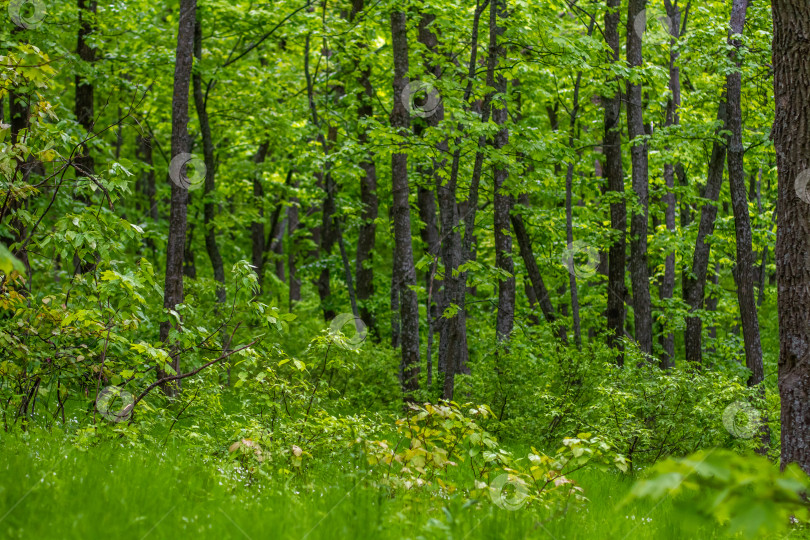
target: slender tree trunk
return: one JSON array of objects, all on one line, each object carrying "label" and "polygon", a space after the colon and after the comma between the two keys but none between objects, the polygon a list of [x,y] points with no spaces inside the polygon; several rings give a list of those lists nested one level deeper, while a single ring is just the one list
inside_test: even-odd
[{"label": "slender tree trunk", "polygon": [[[706,240],[713,233],[718,209],[716,203],[719,197],[725,167],[726,145],[727,138],[721,133],[726,129],[727,115],[726,95],[723,95],[718,106],[718,127],[708,168],[708,174],[703,198],[707,200],[701,211],[701,216],[693,259],[691,274],[687,277],[684,290],[685,301],[689,305],[690,313],[696,313],[703,308],[706,279],[709,263],[711,246]],[[685,347],[687,361],[700,363],[702,359],[702,320],[698,314],[686,318]]]},{"label": "slender tree trunk", "polygon": [[[512,253],[512,240],[510,216],[514,203],[514,198],[504,186],[508,176],[508,169],[496,163],[493,171],[494,189],[494,226],[496,266],[510,277],[498,280],[498,307],[496,323],[496,335],[499,342],[507,341],[511,335],[514,326],[516,283]],[[495,152],[501,151],[508,144],[509,132],[505,126],[508,114],[506,101],[507,83],[505,76],[499,73],[495,79],[495,90],[503,97],[501,106],[492,105],[492,119],[500,128],[491,143]],[[496,48],[490,53],[500,58],[505,57],[505,47],[498,42],[498,36],[504,34],[506,27],[498,25],[498,17],[503,20],[507,17],[506,0],[490,0],[490,45]]]},{"label": "slender tree trunk", "polygon": [[[395,152],[392,156],[392,202],[395,243],[394,272],[399,291],[401,323],[402,385],[406,400],[410,400],[412,394],[419,386],[420,357],[418,297],[414,289],[416,285],[416,275],[411,238],[411,232],[407,154]],[[408,83],[408,58],[407,21],[405,13],[400,11],[393,11],[390,16],[394,57],[394,72],[393,91],[394,103],[391,115],[391,125],[399,132],[402,137],[406,137],[410,122],[409,113],[401,96]]]},{"label": "slender tree trunk", "polygon": [[[82,61],[92,65],[96,59],[95,51],[88,42],[93,30],[93,20],[97,11],[97,2],[93,0],[78,0],[79,27],[77,45],[77,54]],[[94,128],[94,85],[82,76],[76,74],[75,81],[75,113],[79,124],[87,135],[92,133]],[[95,162],[87,146],[83,144],[74,160],[77,178],[85,178],[95,175]],[[74,261],[77,272],[82,273],[91,272],[95,267],[95,262],[81,260],[79,256],[75,254]],[[90,205],[90,200],[82,196],[82,203]]]},{"label": "slender tree trunk", "polygon": [[[77,54],[82,61],[88,63],[95,63],[95,50],[87,42],[93,31],[93,22],[97,9],[97,2],[93,0],[78,0],[79,27],[77,49]],[[93,132],[94,114],[94,87],[92,83],[80,75],[76,75],[75,110],[78,122],[86,133]],[[78,166],[77,175],[81,177],[89,176],[94,174],[94,159],[89,153],[87,147],[83,145],[81,149],[81,154],[76,156],[75,160]]]},{"label": "slender tree trunk", "polygon": [[[642,85],[627,82],[627,112],[629,135],[631,139],[632,184],[642,211],[634,213],[631,219],[631,279],[632,283],[635,338],[642,353],[652,355],[652,318],[649,273],[647,262],[647,240],[649,216],[648,201],[649,180],[648,159],[648,147],[643,115]],[[647,4],[646,0],[630,0],[629,5],[627,33],[627,60],[630,68],[639,68],[643,65],[642,50],[642,36],[635,31],[635,22],[645,9]]]},{"label": "slender tree trunk", "polygon": [[[258,277],[258,283],[260,291],[263,290],[265,238],[264,207],[264,192],[261,173],[257,170],[253,176],[252,184],[253,192],[253,202],[256,207],[259,218],[251,223],[251,228],[252,264]],[[253,158],[254,164],[259,165],[265,161],[269,148],[269,142],[262,142]]]},{"label": "slender tree trunk", "polygon": [[[439,355],[439,371],[444,373],[443,398],[449,400],[453,399],[455,374],[467,372],[468,351],[466,329],[466,272],[459,271],[459,267],[469,259],[478,200],[478,193],[483,155],[481,151],[477,152],[467,203],[468,210],[462,213],[456,201],[461,154],[460,146],[461,141],[457,138],[448,181],[443,185],[437,178],[437,190],[442,226],[442,259],[444,266],[444,288],[442,312],[450,308],[452,315],[442,321]],[[470,58],[463,103],[468,103],[472,94],[473,82],[477,66],[478,38],[480,19],[487,5],[479,3],[474,15],[471,35]],[[492,94],[488,93],[481,110],[482,122],[489,122],[490,106]],[[488,81],[494,85],[494,60],[487,62]],[[463,218],[465,234],[463,240],[457,226]],[[482,150],[487,140],[482,137],[477,143]],[[490,70],[493,76],[490,80]]]},{"label": "slender tree trunk", "polygon": [[754,255],[752,247],[752,234],[745,180],[742,122],[741,89],[742,80],[740,68],[742,61],[742,49],[741,40],[732,36],[739,36],[743,32],[749,0],[734,0],[732,8],[730,45],[734,48],[731,56],[738,68],[727,75],[727,82],[729,117],[730,143],[727,155],[732,206],[734,212],[737,252],[735,274],[746,358],[746,366],[752,372],[748,382],[749,386],[755,386],[762,382],[764,375],[756,302],[754,291]]},{"label": "slender tree trunk", "polygon": [[[369,303],[374,293],[374,279],[373,258],[376,239],[376,221],[378,217],[377,175],[374,157],[370,150],[367,151],[359,165],[364,172],[360,185],[360,198],[363,209],[358,233],[355,274],[356,280],[356,293],[361,318],[372,333],[378,333],[377,324]],[[369,141],[365,121],[373,116],[373,105],[374,93],[371,81],[371,68],[369,63],[357,66],[359,86],[363,89],[358,93],[358,123],[361,127],[358,136],[358,141],[361,146],[367,146]],[[364,10],[364,0],[353,0],[350,21],[354,21],[357,15]],[[368,46],[361,42],[359,50],[364,51]]]},{"label": "slender tree trunk", "polygon": [[[443,282],[436,277],[437,261],[441,251],[441,242],[436,214],[436,194],[442,182],[442,173],[446,165],[446,160],[432,158],[431,166],[422,168],[422,177],[430,177],[431,183],[419,187],[418,198],[420,217],[425,226],[422,230],[422,238],[428,249],[428,255],[433,261],[425,275],[427,292],[426,307],[428,332],[427,349],[427,385],[431,386],[433,378],[433,339],[436,326],[441,324],[440,317],[443,304],[442,293]],[[418,39],[432,54],[438,54],[439,37],[432,29],[432,25],[436,19],[435,15],[423,13],[420,18]],[[429,127],[436,129],[444,118],[444,107],[440,104],[424,118],[424,123]],[[429,59],[425,63],[425,70],[438,80],[442,74],[440,66]],[[441,157],[448,153],[448,142],[444,140],[437,144],[437,152]],[[418,136],[421,130],[417,127],[414,131]]]},{"label": "slender tree trunk", "polygon": [[[215,212],[216,208],[213,199],[215,188],[215,164],[214,145],[207,110],[207,100],[210,84],[204,91],[201,73],[197,70],[192,74],[193,93],[196,110],[203,142],[203,153],[206,170],[204,188],[204,235],[206,249],[212,268],[215,280],[220,284],[216,291],[216,302],[223,305],[226,301],[224,266],[217,242],[215,226]],[[194,48],[196,61],[200,63],[202,52],[202,22],[198,20],[195,26]]]},{"label": "slender tree trunk", "polygon": [[810,251],[810,205],[806,201],[807,176],[810,172],[810,40],[810,5],[804,0],[772,0],[774,33],[773,48],[774,86],[776,113],[773,135],[776,149],[778,173],[778,218],[776,255],[780,349],[778,382],[781,401],[781,468],[796,461],[806,472],[810,472],[810,345],[807,338],[810,325],[810,263],[807,256]]},{"label": "slender tree trunk", "polygon": [[[608,277],[607,317],[608,338],[610,346],[618,350],[617,363],[623,366],[624,358],[624,347],[623,343],[625,318],[625,301],[626,231],[627,223],[622,155],[622,132],[621,125],[622,93],[618,78],[611,81],[615,88],[613,95],[603,99],[605,108],[604,123],[605,132],[604,137],[605,171],[609,191],[615,194],[617,201],[610,204],[611,226],[615,240],[609,248]],[[605,35],[607,43],[611,50],[610,60],[614,65],[619,62],[621,50],[619,30],[621,0],[607,0],[608,11],[605,16]]]},{"label": "slender tree trunk", "polygon": [[[288,222],[287,233],[288,242],[287,251],[288,256],[287,263],[287,268],[289,280],[289,288],[288,297],[289,305],[288,309],[292,313],[294,303],[301,301],[301,282],[297,275],[297,256],[298,252],[296,238],[296,233],[300,225],[299,216],[299,199],[294,196],[290,198],[287,210],[287,218]],[[298,188],[298,181],[293,186],[294,190]]]},{"label": "slender tree trunk", "polygon": [[[665,0],[665,7],[670,20],[669,89],[671,94],[667,104],[665,127],[670,128],[680,125],[681,92],[678,43],[680,38],[681,12],[677,1]],[[665,220],[667,229],[672,236],[676,229],[676,197],[674,192],[677,163],[666,163],[664,169],[664,175],[666,190],[662,200],[665,205]],[[665,261],[665,269],[660,289],[661,309],[667,314],[667,303],[673,297],[675,286],[675,252],[671,251],[667,255]],[[663,369],[668,369],[674,366],[674,351],[675,341],[673,332],[665,330],[660,337],[660,341],[663,352],[659,365]],[[664,317],[665,322],[670,319]]]},{"label": "slender tree trunk", "polygon": [[[189,120],[189,94],[194,48],[194,31],[196,16],[196,0],[181,0],[177,43],[172,106],[172,137],[171,154],[172,158],[182,153],[187,153],[191,147],[187,128]],[[173,310],[177,304],[182,303],[184,295],[183,282],[183,263],[186,239],[188,190],[171,181],[171,199],[164,295],[164,308]],[[160,340],[172,348],[172,367],[176,373],[180,373],[179,353],[172,344],[168,343],[168,338],[173,319],[169,318],[160,323]],[[175,393],[174,388],[164,385],[163,390],[171,396]],[[165,373],[162,369],[158,369],[158,378],[164,377]]]},{"label": "slender tree trunk", "polygon": [[522,216],[519,214],[512,214],[511,219],[512,227],[514,231],[518,244],[521,256],[524,262],[531,285],[531,288],[537,303],[538,303],[545,319],[550,324],[554,324],[556,320],[553,306],[550,299],[549,294],[539,270],[533,251],[530,238],[526,229]]}]

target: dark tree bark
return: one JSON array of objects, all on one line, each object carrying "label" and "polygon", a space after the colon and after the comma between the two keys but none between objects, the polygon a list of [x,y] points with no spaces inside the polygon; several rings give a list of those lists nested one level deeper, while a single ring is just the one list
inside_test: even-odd
[{"label": "dark tree bark", "polygon": [[142,176],[141,181],[143,192],[146,198],[146,202],[148,206],[148,214],[152,221],[157,222],[159,218],[156,196],[156,191],[155,174],[153,164],[153,157],[152,138],[147,135],[139,135],[137,140],[138,146],[138,153],[141,160],[148,166]]},{"label": "dark tree bark", "polygon": [[545,319],[550,324],[554,324],[556,320],[554,309],[549,296],[548,291],[539,270],[533,251],[530,238],[526,229],[522,216],[514,213],[511,217],[511,222],[518,244],[521,256],[524,262],[530,282],[532,292],[534,296],[532,303],[538,303]]},{"label": "dark tree bark", "polygon": [[[648,159],[648,147],[643,115],[642,85],[627,82],[627,112],[629,135],[631,139],[632,185],[642,210],[631,217],[631,243],[630,258],[635,334],[635,338],[642,353],[652,355],[652,318],[649,273],[647,262],[647,240],[649,216],[648,201],[649,180]],[[646,0],[630,0],[629,5],[627,33],[627,62],[631,68],[639,68],[643,65],[642,50],[642,36],[635,31],[635,22],[645,9],[647,4]]]},{"label": "dark tree bark", "polygon": [[[678,42],[680,38],[681,9],[677,1],[665,0],[665,7],[671,23],[670,28],[669,83],[670,97],[667,104],[665,127],[671,128],[680,124],[681,91]],[[664,177],[666,185],[666,191],[661,201],[665,204],[665,220],[667,229],[672,235],[676,229],[676,197],[674,192],[677,163],[666,163],[664,169]],[[673,297],[675,286],[675,251],[667,253],[665,261],[665,269],[660,289],[660,298],[662,302],[662,309],[666,311],[666,304]],[[673,331],[663,331],[660,337],[660,341],[663,353],[660,362],[660,368],[669,369],[674,366],[674,352],[675,340]]]},{"label": "dark tree bark", "polygon": [[[372,333],[378,332],[375,318],[369,306],[369,301],[374,293],[374,280],[373,257],[376,238],[376,221],[378,217],[377,174],[373,154],[368,151],[359,164],[364,173],[361,179],[360,194],[363,211],[361,217],[362,221],[358,233],[355,274],[356,278],[356,292],[360,316]],[[371,68],[368,63],[357,67],[359,73],[358,82],[362,90],[358,94],[359,105],[358,110],[358,122],[361,126],[358,141],[361,146],[368,146],[368,132],[364,125],[365,120],[373,116],[373,87],[371,81]],[[364,0],[353,0],[350,21],[354,21],[356,17],[364,8]],[[366,50],[366,43],[360,43],[361,50]]]},{"label": "dark tree bark", "polygon": [[[256,171],[252,180],[253,194],[253,201],[256,207],[259,218],[251,223],[251,237],[252,255],[251,262],[255,270],[258,277],[258,283],[260,291],[263,290],[265,240],[264,207],[264,190],[260,171]],[[256,165],[260,165],[265,161],[269,147],[269,142],[265,141],[259,147],[256,153],[253,157],[253,161]]]},{"label": "dark tree bark", "polygon": [[[297,231],[300,225],[299,216],[299,202],[298,198],[293,196],[290,199],[287,211],[287,218],[288,222],[287,231],[288,245],[287,250],[287,267],[289,282],[288,298],[289,304],[289,311],[293,310],[294,303],[301,301],[301,282],[297,275],[297,256],[298,252],[295,237]],[[297,189],[298,181],[293,185],[293,189]]]},{"label": "dark tree bark", "polygon": [[[320,184],[326,195],[322,205],[321,240],[319,257],[323,258],[330,257],[338,238],[337,232],[334,221],[336,210],[335,196],[337,189],[330,170],[331,166],[327,163],[323,172],[319,173],[318,177],[322,180]],[[321,270],[317,283],[318,290],[321,301],[325,321],[331,321],[337,314],[333,307],[333,301],[331,297],[331,269],[327,263]],[[328,156],[335,144],[337,135],[337,128],[329,125],[327,138],[324,152]]]},{"label": "dark tree bark", "polygon": [[[188,133],[189,111],[189,94],[194,48],[194,32],[196,16],[196,0],[181,0],[177,42],[172,105],[172,135],[171,154],[172,158],[182,153],[187,153],[191,147]],[[188,190],[171,181],[171,199],[164,294],[164,307],[172,311],[178,303],[182,303],[184,298],[183,277],[183,264],[186,238]],[[174,319],[170,317],[160,324],[160,340],[172,348],[172,368],[179,374],[180,370],[179,357],[172,344],[168,343],[169,332]],[[175,393],[172,387],[164,385],[162,390],[171,395]],[[166,374],[162,369],[158,369],[158,379],[164,378]]]},{"label": "dark tree bark", "polygon": [[[711,245],[706,242],[707,238],[713,234],[717,212],[716,203],[719,197],[725,166],[726,146],[727,140],[721,132],[726,129],[727,115],[726,95],[723,95],[718,106],[718,127],[708,167],[708,174],[703,198],[707,200],[701,211],[701,216],[691,270],[685,280],[684,295],[691,313],[696,313],[703,308],[706,280],[709,263]],[[688,316],[686,321],[685,344],[686,359],[690,362],[702,362],[702,320],[699,315]]]},{"label": "dark tree bark", "polygon": [[[445,368],[443,398],[449,400],[453,399],[455,374],[468,372],[467,361],[469,355],[467,342],[465,309],[467,288],[467,274],[457,269],[471,259],[476,215],[478,207],[479,189],[484,157],[484,149],[487,144],[486,138],[482,135],[479,139],[467,200],[462,213],[461,205],[456,204],[456,194],[461,157],[460,140],[456,140],[456,149],[453,153],[451,169],[447,186],[438,187],[442,224],[442,256],[445,268],[444,285],[445,289],[444,303],[447,308],[454,306],[453,315],[444,321],[442,327],[442,340],[439,353],[439,369]],[[477,66],[478,32],[480,18],[487,6],[486,2],[477,6],[473,19],[471,54],[463,103],[468,104],[472,94],[473,82]],[[495,87],[495,69],[497,65],[496,42],[491,42],[494,37],[491,32],[487,64],[487,87]],[[482,123],[489,123],[494,92],[487,92],[479,109]],[[456,227],[463,220],[464,234],[463,240]],[[490,19],[494,15],[490,10]]]},{"label": "dark tree bark", "polygon": [[[423,178],[428,178],[432,181],[418,187],[418,203],[420,211],[420,218],[425,225],[421,232],[423,241],[427,247],[428,256],[433,260],[425,277],[427,294],[426,307],[428,332],[427,349],[427,385],[431,386],[433,378],[433,339],[437,324],[440,324],[442,300],[442,281],[436,277],[437,262],[441,251],[441,243],[436,213],[436,193],[442,181],[442,172],[446,165],[446,160],[432,158],[430,166],[423,166],[420,171]],[[433,54],[438,54],[439,36],[432,28],[436,15],[423,13],[420,18],[418,40]],[[429,127],[437,127],[444,118],[444,107],[440,104],[423,121]],[[436,79],[442,78],[441,67],[433,63],[429,56],[425,63],[425,70]],[[448,152],[448,142],[444,140],[437,144],[436,150],[441,157]],[[414,131],[418,137],[422,132],[421,123],[416,125]]]},{"label": "dark tree bark", "polygon": [[797,179],[806,184],[810,168],[810,5],[804,0],[772,0],[774,29],[773,50],[774,84],[776,111],[774,134],[779,178],[778,185],[778,222],[775,260],[777,269],[780,350],[778,379],[781,402],[781,467],[796,461],[805,471],[810,472],[810,343],[807,338],[810,325],[810,264],[806,254],[810,253],[810,207],[797,192]]},{"label": "dark tree bark", "polygon": [[[501,342],[508,340],[514,328],[516,281],[514,274],[514,262],[512,256],[512,241],[510,216],[514,203],[514,198],[504,186],[508,176],[508,169],[496,163],[493,171],[494,191],[494,226],[496,266],[511,277],[498,280],[498,307],[496,323],[496,337]],[[495,152],[501,151],[508,143],[509,131],[505,126],[508,113],[506,101],[507,81],[501,73],[495,79],[495,89],[502,97],[502,106],[492,105],[492,119],[500,128],[491,143]],[[501,58],[505,57],[505,48],[497,39],[506,32],[505,26],[498,26],[498,18],[503,20],[507,17],[506,0],[490,0],[490,47],[494,47],[490,54]]]},{"label": "dark tree bark", "polygon": [[[77,46],[77,53],[82,62],[93,63],[96,59],[95,50],[89,45],[88,40],[93,31],[93,22],[97,9],[97,2],[93,0],[78,0],[79,28]],[[93,132],[94,114],[94,87],[92,83],[80,75],[76,75],[75,80],[76,91],[75,96],[75,112],[78,122],[87,133]],[[77,176],[82,177],[94,175],[94,160],[84,144],[81,149],[81,154],[76,156],[75,161],[77,165]]]},{"label": "dark tree bark", "polygon": [[[95,50],[88,44],[88,39],[93,32],[93,20],[97,11],[97,2],[93,0],[78,0],[79,28],[77,42],[77,54],[82,61],[92,65],[96,59]],[[75,113],[79,124],[85,132],[85,136],[92,134],[94,127],[94,84],[81,76],[76,74],[75,81]],[[85,178],[95,175],[95,162],[86,144],[82,144],[74,159],[74,166],[77,178]],[[92,272],[96,265],[95,261],[88,261],[82,260],[77,253],[74,257],[74,264],[78,273]],[[81,195],[80,200],[86,205],[90,204],[89,198]]]},{"label": "dark tree bark", "polygon": [[[192,74],[193,95],[203,143],[203,153],[206,170],[204,188],[203,202],[204,235],[206,250],[210,260],[215,280],[220,284],[216,291],[216,299],[218,304],[224,304],[226,300],[225,278],[223,260],[217,242],[215,226],[215,214],[216,208],[213,199],[213,194],[215,190],[215,151],[207,109],[207,99],[211,86],[210,82],[204,91],[202,77],[198,69]],[[200,63],[202,52],[202,21],[198,20],[195,26],[194,48],[196,61]]]},{"label": "dark tree bark", "polygon": [[[568,246],[572,246],[574,241],[573,236],[573,188],[574,162],[568,162],[566,173],[566,197],[565,201],[566,213],[566,236]],[[573,269],[569,267],[569,281],[570,285],[574,335],[576,347],[580,350],[582,345],[581,332],[581,326],[578,295],[577,277]],[[569,147],[573,148],[580,104],[579,97],[583,72],[577,72],[572,106],[569,116]],[[591,36],[594,28],[595,18],[591,17],[588,29],[588,36]]]},{"label": "dark tree bark", "polygon": [[[605,127],[604,142],[605,166],[604,171],[607,178],[608,188],[618,200],[610,204],[611,226],[615,239],[609,249],[608,277],[607,318],[608,338],[610,346],[618,350],[617,363],[622,366],[624,361],[623,344],[625,317],[625,301],[626,231],[627,223],[622,155],[622,131],[621,126],[622,92],[618,79],[614,79],[615,91],[613,95],[603,99],[605,109],[604,122]],[[619,30],[621,0],[608,0],[605,18],[605,35],[607,43],[611,50],[610,61],[615,64],[619,62],[621,49]]]},{"label": "dark tree bark", "polygon": [[754,290],[754,254],[752,246],[752,235],[745,179],[742,122],[741,90],[742,80],[740,68],[742,60],[742,47],[740,39],[733,37],[743,34],[749,0],[734,0],[732,7],[731,25],[729,41],[733,48],[732,59],[738,67],[727,75],[729,129],[731,133],[730,142],[727,155],[731,198],[735,221],[737,260],[734,274],[737,286],[738,301],[740,310],[747,367],[751,372],[748,382],[749,386],[758,385],[764,378],[762,355],[756,301]]},{"label": "dark tree bark", "polygon": [[[393,271],[399,295],[401,327],[402,377],[402,385],[406,400],[418,389],[420,365],[418,297],[414,289],[416,285],[416,275],[411,237],[411,232],[407,154],[395,152],[392,156],[392,205],[394,225],[395,248],[394,267]],[[401,96],[408,83],[408,59],[407,22],[405,12],[393,11],[390,16],[394,59],[394,72],[393,91],[394,103],[391,115],[391,124],[402,137],[407,137],[407,130],[410,126],[409,113]]]}]

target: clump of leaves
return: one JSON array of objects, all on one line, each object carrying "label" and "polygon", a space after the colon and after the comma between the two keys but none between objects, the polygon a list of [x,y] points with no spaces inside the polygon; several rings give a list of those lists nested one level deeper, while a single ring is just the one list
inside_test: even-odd
[{"label": "clump of leaves", "polygon": [[[361,441],[369,463],[382,466],[380,483],[395,490],[421,489],[441,493],[452,493],[463,489],[473,498],[490,499],[498,506],[511,509],[534,503],[544,507],[558,506],[559,501],[584,500],[582,490],[567,476],[591,463],[611,464],[625,471],[627,467],[624,457],[616,454],[604,439],[586,434],[564,439],[562,447],[551,457],[533,448],[527,458],[516,458],[499,444],[496,438],[478,424],[494,415],[489,406],[462,405],[449,402],[440,404],[409,405],[409,414],[396,422],[399,438],[395,444],[387,440]],[[507,499],[502,493],[508,486],[516,492]]]},{"label": "clump of leaves", "polygon": [[684,458],[666,460],[652,468],[650,477],[636,483],[627,499],[650,498],[656,501],[668,496],[673,496],[676,509],[684,514],[684,522],[699,527],[707,521],[715,521],[727,525],[732,534],[741,533],[748,538],[759,537],[767,533],[782,533],[796,523],[807,523],[810,518],[810,510],[806,498],[810,480],[805,472],[796,464],[789,464],[782,472],[765,457],[754,455],[742,455],[726,450],[701,451]]}]

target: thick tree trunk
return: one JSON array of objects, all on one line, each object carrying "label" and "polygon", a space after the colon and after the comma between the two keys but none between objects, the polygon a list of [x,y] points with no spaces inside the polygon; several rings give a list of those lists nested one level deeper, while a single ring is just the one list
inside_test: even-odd
[{"label": "thick tree trunk", "polygon": [[[649,178],[648,161],[648,144],[644,138],[646,134],[643,115],[642,85],[627,82],[627,112],[629,135],[631,139],[632,184],[642,210],[631,217],[631,251],[630,258],[634,316],[635,338],[642,353],[652,355],[652,318],[649,273],[647,262],[647,241],[649,214],[648,203]],[[635,31],[635,22],[645,9],[647,4],[646,0],[630,0],[629,5],[627,33],[627,62],[631,68],[639,68],[643,65],[642,50],[642,36]]]},{"label": "thick tree trunk", "polygon": [[[204,161],[206,169],[204,188],[204,235],[206,249],[212,268],[215,280],[220,284],[216,291],[216,302],[223,305],[226,301],[224,266],[217,242],[215,226],[215,204],[213,200],[213,193],[215,189],[215,166],[214,145],[207,110],[207,101],[208,89],[204,90],[202,77],[198,69],[192,77],[194,101],[203,142]],[[202,24],[199,19],[195,26],[194,48],[196,61],[201,62],[202,46]]]},{"label": "thick tree trunk", "polygon": [[774,31],[773,47],[774,89],[776,108],[774,135],[779,176],[778,189],[778,219],[776,253],[780,350],[778,379],[781,402],[781,467],[796,461],[806,472],[810,472],[810,341],[807,336],[810,325],[810,263],[807,256],[810,251],[810,205],[806,201],[807,176],[810,172],[810,4],[805,0],[772,0]]},{"label": "thick tree trunk", "polygon": [[[607,317],[608,338],[610,346],[618,349],[617,364],[624,365],[623,343],[625,318],[625,301],[626,231],[627,223],[622,155],[622,132],[621,125],[622,92],[618,79],[614,79],[615,91],[613,95],[602,99],[605,107],[604,124],[604,136],[605,172],[609,189],[619,200],[610,204],[611,226],[615,239],[609,249],[608,276]],[[610,61],[615,64],[619,62],[621,49],[619,30],[621,0],[607,0],[608,11],[605,16],[605,35],[607,43],[611,50]]]},{"label": "thick tree trunk", "polygon": [[[728,155],[729,180],[732,206],[734,212],[737,254],[736,268],[734,274],[737,286],[738,301],[740,309],[747,368],[752,372],[748,382],[749,386],[754,386],[762,382],[764,376],[754,283],[754,255],[752,247],[752,234],[745,180],[743,138],[742,133],[741,78],[742,46],[740,40],[730,37],[730,43],[734,48],[732,58],[737,65],[737,69],[727,75],[727,84],[729,116],[728,123],[731,134]],[[731,23],[731,36],[739,36],[743,32],[749,0],[734,0],[732,8]]]},{"label": "thick tree trunk", "polygon": [[[194,48],[194,31],[196,16],[196,0],[181,0],[177,42],[172,105],[172,135],[171,154],[172,158],[182,153],[187,153],[191,147],[187,128],[189,120],[189,94]],[[183,263],[186,239],[188,190],[171,181],[171,199],[164,294],[164,308],[173,310],[177,304],[182,303],[184,295],[183,282]],[[172,367],[178,374],[180,370],[179,357],[172,344],[167,342],[173,318],[160,322],[160,340],[172,349]],[[175,393],[171,387],[164,386],[164,391],[170,395]],[[158,369],[158,379],[165,376],[164,370]]]},{"label": "thick tree trunk", "polygon": [[[394,226],[395,254],[393,271],[399,292],[401,322],[402,386],[406,400],[410,400],[412,394],[419,386],[420,357],[418,296],[415,291],[416,280],[411,233],[407,153],[394,153],[392,157],[392,203]],[[400,11],[393,11],[390,16],[394,59],[394,72],[393,91],[394,103],[391,115],[391,124],[401,136],[406,137],[410,122],[409,113],[401,96],[408,83],[408,51],[406,15]]]}]

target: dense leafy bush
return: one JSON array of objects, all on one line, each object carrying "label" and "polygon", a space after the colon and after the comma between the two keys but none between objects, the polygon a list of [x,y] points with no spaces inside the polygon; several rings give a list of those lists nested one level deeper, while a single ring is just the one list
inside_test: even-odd
[{"label": "dense leafy bush", "polygon": [[497,430],[502,436],[532,444],[551,445],[564,434],[586,431],[601,435],[635,464],[651,463],[665,456],[690,453],[700,448],[735,444],[751,448],[754,442],[734,438],[723,423],[724,409],[735,403],[752,403],[758,410],[765,410],[765,403],[733,372],[680,365],[666,372],[644,360],[630,349],[626,355],[624,367],[616,366],[615,352],[603,346],[591,345],[581,352],[552,343],[538,344],[516,339],[508,351],[482,358],[469,382],[476,399],[490,403],[500,422]]}]

